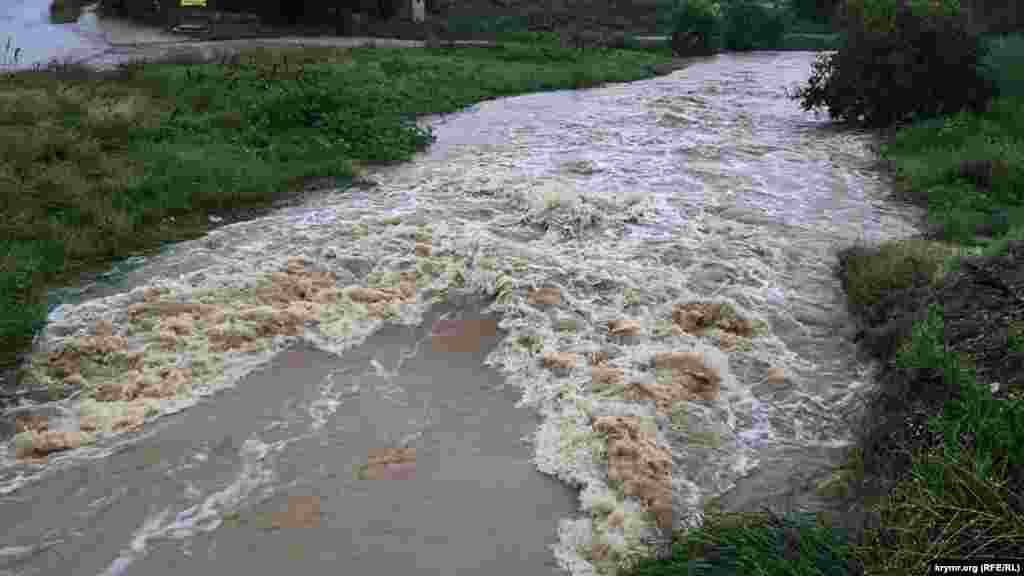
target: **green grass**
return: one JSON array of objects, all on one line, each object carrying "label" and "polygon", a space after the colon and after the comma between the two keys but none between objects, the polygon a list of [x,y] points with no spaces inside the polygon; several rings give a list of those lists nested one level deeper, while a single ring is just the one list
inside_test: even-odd
[{"label": "green grass", "polygon": [[775,48],[779,50],[796,51],[828,51],[837,50],[841,44],[841,36],[836,34],[796,33],[790,32],[783,36],[781,45]]},{"label": "green grass", "polygon": [[[1024,186],[1021,179],[1024,166],[1024,149],[1021,145],[1024,134],[1024,99],[1010,96],[993,102],[985,114],[975,115],[964,113],[911,126],[895,135],[883,148],[883,154],[894,165],[901,190],[905,196],[917,198],[928,205],[930,223],[939,229],[942,236],[965,244],[977,244],[976,236],[1004,236],[1011,228],[1024,224]],[[978,186],[966,172],[971,163],[992,162],[998,176],[989,187]]]},{"label": "green grass", "polygon": [[667,561],[645,560],[632,572],[633,576],[732,576],[740,574],[759,574],[767,576],[818,576],[828,574],[842,574],[853,553],[841,532],[821,526],[814,515],[793,513],[781,517],[769,510],[753,513],[724,514],[714,509],[707,509],[701,529],[677,533],[671,556]]},{"label": "green grass", "polygon": [[990,52],[984,63],[992,72],[1004,96],[1011,96],[1024,97],[1024,70],[1021,66],[1015,65],[1015,59],[1024,53],[1024,35],[1018,34],[990,37],[988,43]]},{"label": "green grass", "polygon": [[[1004,399],[996,398],[988,384],[979,382],[972,348],[951,349],[947,341],[945,310],[940,303],[901,302],[923,311],[922,317],[899,343],[894,365],[886,368],[882,386],[904,391],[916,386],[923,398],[949,389],[950,398],[933,406],[926,422],[933,439],[898,447],[907,459],[883,478],[865,470],[865,456],[886,460],[890,454],[865,452],[865,443],[853,450],[842,471],[839,493],[859,499],[860,510],[874,514],[878,525],[844,533],[827,513],[787,525],[775,515],[712,512],[699,529],[675,533],[671,559],[646,561],[633,576],[676,576],[698,574],[844,575],[865,574],[894,575],[927,574],[929,559],[1001,556],[1024,550],[1024,392],[1011,388]],[[1010,240],[1024,241],[1024,158],[1020,139],[1024,136],[1024,44],[1018,36],[993,40],[995,50],[989,59],[1003,95],[984,114],[964,114],[905,126],[887,135],[881,153],[896,174],[898,194],[927,208],[932,240],[912,239],[885,243],[873,248],[862,246],[845,260],[842,270],[850,308],[856,315],[900,294],[916,294],[906,290],[925,279],[935,295],[950,272],[957,270],[967,252],[990,259],[1005,254]],[[994,322],[1007,322],[1006,354],[1024,354],[1024,322],[1007,311],[991,311]],[[985,186],[963,173],[965,164],[987,162],[999,169]],[[861,489],[871,479],[889,482],[880,494]],[[975,294],[953,294],[946,297],[969,299]]]},{"label": "green grass", "polygon": [[208,216],[270,205],[274,200],[296,194],[312,178],[334,177],[343,183],[352,179],[362,164],[404,161],[431,142],[433,136],[414,125],[418,115],[456,111],[481,100],[529,92],[584,87],[648,78],[673,65],[669,55],[622,50],[579,50],[561,47],[552,38],[532,35],[529,44],[505,43],[493,48],[410,50],[384,49],[258,49],[245,52],[237,61],[213,63],[180,62],[131,65],[105,77],[70,65],[0,76],[0,271],[0,364],[12,364],[45,320],[48,290],[74,281],[84,273],[105,268],[115,259],[154,250],[165,243],[196,237],[209,230]]}]

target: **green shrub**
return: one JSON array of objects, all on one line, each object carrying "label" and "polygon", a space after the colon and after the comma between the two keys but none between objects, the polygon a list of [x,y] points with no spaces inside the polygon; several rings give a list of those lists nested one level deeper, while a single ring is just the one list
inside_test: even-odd
[{"label": "green shrub", "polygon": [[674,53],[681,56],[708,55],[713,54],[721,45],[722,19],[720,6],[711,0],[683,0],[675,15],[671,44]]},{"label": "green shrub", "polygon": [[814,64],[811,79],[792,96],[801,100],[805,110],[827,106],[830,117],[845,122],[854,122],[877,127],[888,126],[907,120],[935,117],[967,109],[980,112],[995,94],[995,85],[982,69],[981,63],[986,53],[986,45],[979,36],[970,32],[962,14],[943,3],[897,5],[891,0],[850,0],[843,19],[845,42],[836,53],[820,57]]},{"label": "green shrub", "polygon": [[775,49],[781,46],[782,40],[787,24],[787,14],[781,9],[768,7],[755,0],[733,0],[725,4],[723,12],[724,26],[723,34],[724,44],[727,49],[737,51],[746,51],[758,49]]},{"label": "green shrub", "polygon": [[787,34],[783,36],[781,49],[795,51],[833,51],[838,49],[841,45],[839,34]]},{"label": "green shrub", "polygon": [[1024,35],[1020,34],[1005,36],[998,36],[987,40],[988,52],[983,61],[985,72],[995,84],[999,95],[1024,98]]}]

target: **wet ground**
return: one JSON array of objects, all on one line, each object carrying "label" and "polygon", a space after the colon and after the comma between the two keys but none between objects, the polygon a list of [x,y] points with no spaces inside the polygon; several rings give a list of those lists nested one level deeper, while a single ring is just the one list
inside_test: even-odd
[{"label": "wet ground", "polygon": [[85,382],[92,396],[45,407],[49,430],[25,430],[0,455],[1,514],[11,519],[0,567],[14,573],[159,573],[173,566],[203,573],[240,567],[322,573],[352,561],[388,571],[545,573],[553,560],[574,574],[604,573],[645,548],[647,539],[691,519],[709,498],[724,495],[732,508],[794,499],[813,504],[811,485],[841,459],[854,433],[849,424],[873,371],[858,358],[841,287],[832,272],[838,250],[860,239],[870,242],[913,235],[919,212],[887,199],[891,184],[876,164],[871,133],[835,131],[785,97],[785,89],[808,78],[814,53],[760,53],[706,58],[668,76],[585,91],[561,91],[488,101],[456,114],[422,119],[438,140],[410,163],[369,170],[372,187],[329,190],[256,221],[234,223],[145,259],[113,285],[55,309],[36,350],[39,383]]}]

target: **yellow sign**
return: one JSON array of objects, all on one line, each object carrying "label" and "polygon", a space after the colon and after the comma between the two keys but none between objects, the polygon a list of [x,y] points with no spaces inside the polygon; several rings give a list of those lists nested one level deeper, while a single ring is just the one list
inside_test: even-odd
[{"label": "yellow sign", "polygon": [[180,5],[183,7],[207,7],[207,0],[180,0]]}]

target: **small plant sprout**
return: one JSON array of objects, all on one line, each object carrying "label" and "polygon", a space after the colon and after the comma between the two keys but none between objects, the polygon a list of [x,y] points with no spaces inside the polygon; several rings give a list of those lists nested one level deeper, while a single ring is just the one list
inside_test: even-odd
[{"label": "small plant sprout", "polygon": [[527,352],[532,355],[539,353],[543,348],[543,342],[540,336],[531,334],[525,334],[517,337],[515,341],[516,345]]},{"label": "small plant sprout", "polygon": [[1024,321],[1017,320],[1009,325],[1007,333],[1007,348],[1014,353],[1024,353]]},{"label": "small plant sprout", "polygon": [[625,288],[623,298],[624,306],[628,307],[636,305],[640,303],[642,294],[639,289],[632,287]]},{"label": "small plant sprout", "polygon": [[656,321],[653,334],[656,338],[665,338],[673,334],[673,322],[666,319],[660,319]]},{"label": "small plant sprout", "polygon": [[497,269],[497,261],[495,257],[491,256],[485,256],[480,258],[480,267],[484,270],[489,271],[493,271]]},{"label": "small plant sprout", "polygon": [[528,261],[524,258],[520,257],[516,257],[511,260],[511,266],[513,271],[521,273],[526,271],[528,268]]}]

